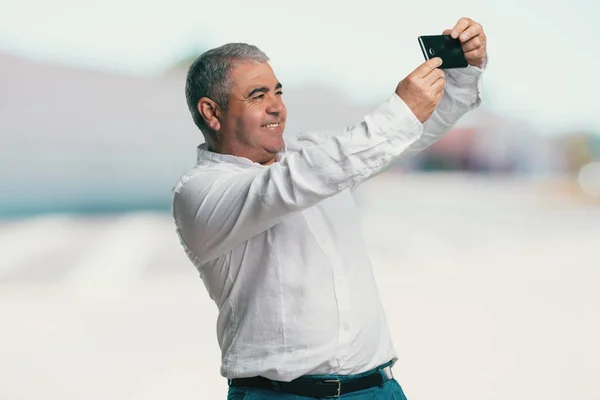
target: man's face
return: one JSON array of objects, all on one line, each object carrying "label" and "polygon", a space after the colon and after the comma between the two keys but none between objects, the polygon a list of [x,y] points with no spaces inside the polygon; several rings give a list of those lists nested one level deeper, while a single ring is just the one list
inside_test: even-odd
[{"label": "man's face", "polygon": [[283,133],[285,126],[287,111],[282,99],[282,88],[268,63],[246,63],[242,62],[235,65],[230,72],[233,83],[227,111],[223,115],[218,133],[224,149],[227,153],[248,158],[253,161],[263,164],[269,164],[275,161],[276,153],[284,149]]}]

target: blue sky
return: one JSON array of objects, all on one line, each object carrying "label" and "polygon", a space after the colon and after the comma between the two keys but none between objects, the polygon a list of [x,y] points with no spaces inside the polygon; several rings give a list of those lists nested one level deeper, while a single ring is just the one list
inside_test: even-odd
[{"label": "blue sky", "polygon": [[390,93],[401,79],[423,61],[416,37],[422,34],[436,34],[451,26],[462,16],[468,16],[482,23],[489,38],[490,65],[485,77],[486,103],[492,109],[526,121],[549,133],[566,129],[600,129],[600,46],[593,29],[600,18],[600,6],[593,0],[577,0],[558,2],[535,0],[476,1],[472,0],[384,1],[378,0],[356,3],[346,1],[304,0],[300,2],[232,0],[228,1],[172,0],[167,3],[132,0],[77,1],[73,0],[1,0],[3,11],[0,15],[0,50],[37,59],[124,73],[147,75],[159,74],[179,57],[194,48],[214,47],[225,42],[240,41],[256,44],[267,52],[280,79],[285,84],[295,84],[311,79],[336,87],[357,101],[373,102]]}]

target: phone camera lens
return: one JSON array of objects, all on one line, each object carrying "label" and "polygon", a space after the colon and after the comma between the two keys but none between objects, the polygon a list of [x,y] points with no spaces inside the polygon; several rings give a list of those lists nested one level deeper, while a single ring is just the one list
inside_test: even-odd
[{"label": "phone camera lens", "polygon": [[435,52],[433,48],[430,48],[429,51],[430,55],[433,55],[431,56],[435,55]]}]

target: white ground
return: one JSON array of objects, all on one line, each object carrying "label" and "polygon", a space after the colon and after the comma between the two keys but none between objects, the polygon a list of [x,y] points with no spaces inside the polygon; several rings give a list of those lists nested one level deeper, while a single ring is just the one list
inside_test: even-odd
[{"label": "white ground", "polygon": [[[600,400],[600,290],[600,207],[591,203],[575,203],[526,180],[434,175],[403,175],[387,173],[368,183],[356,193],[364,214],[364,235],[369,247],[399,358],[394,371],[410,400],[538,400]],[[177,242],[169,215],[133,214],[115,217],[91,218],[56,216],[0,223],[0,400],[86,400],[225,399],[226,382],[219,374],[219,355],[215,332],[216,309]]]}]

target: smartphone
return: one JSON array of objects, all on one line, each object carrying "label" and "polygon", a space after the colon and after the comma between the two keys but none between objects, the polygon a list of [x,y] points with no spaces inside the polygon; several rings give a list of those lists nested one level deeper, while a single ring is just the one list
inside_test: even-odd
[{"label": "smartphone", "polygon": [[442,65],[438,68],[442,69],[459,68],[468,67],[468,63],[466,59],[459,38],[455,39],[448,35],[429,35],[427,36],[419,36],[418,39],[421,49],[426,60],[436,57],[440,57],[442,60]]}]

